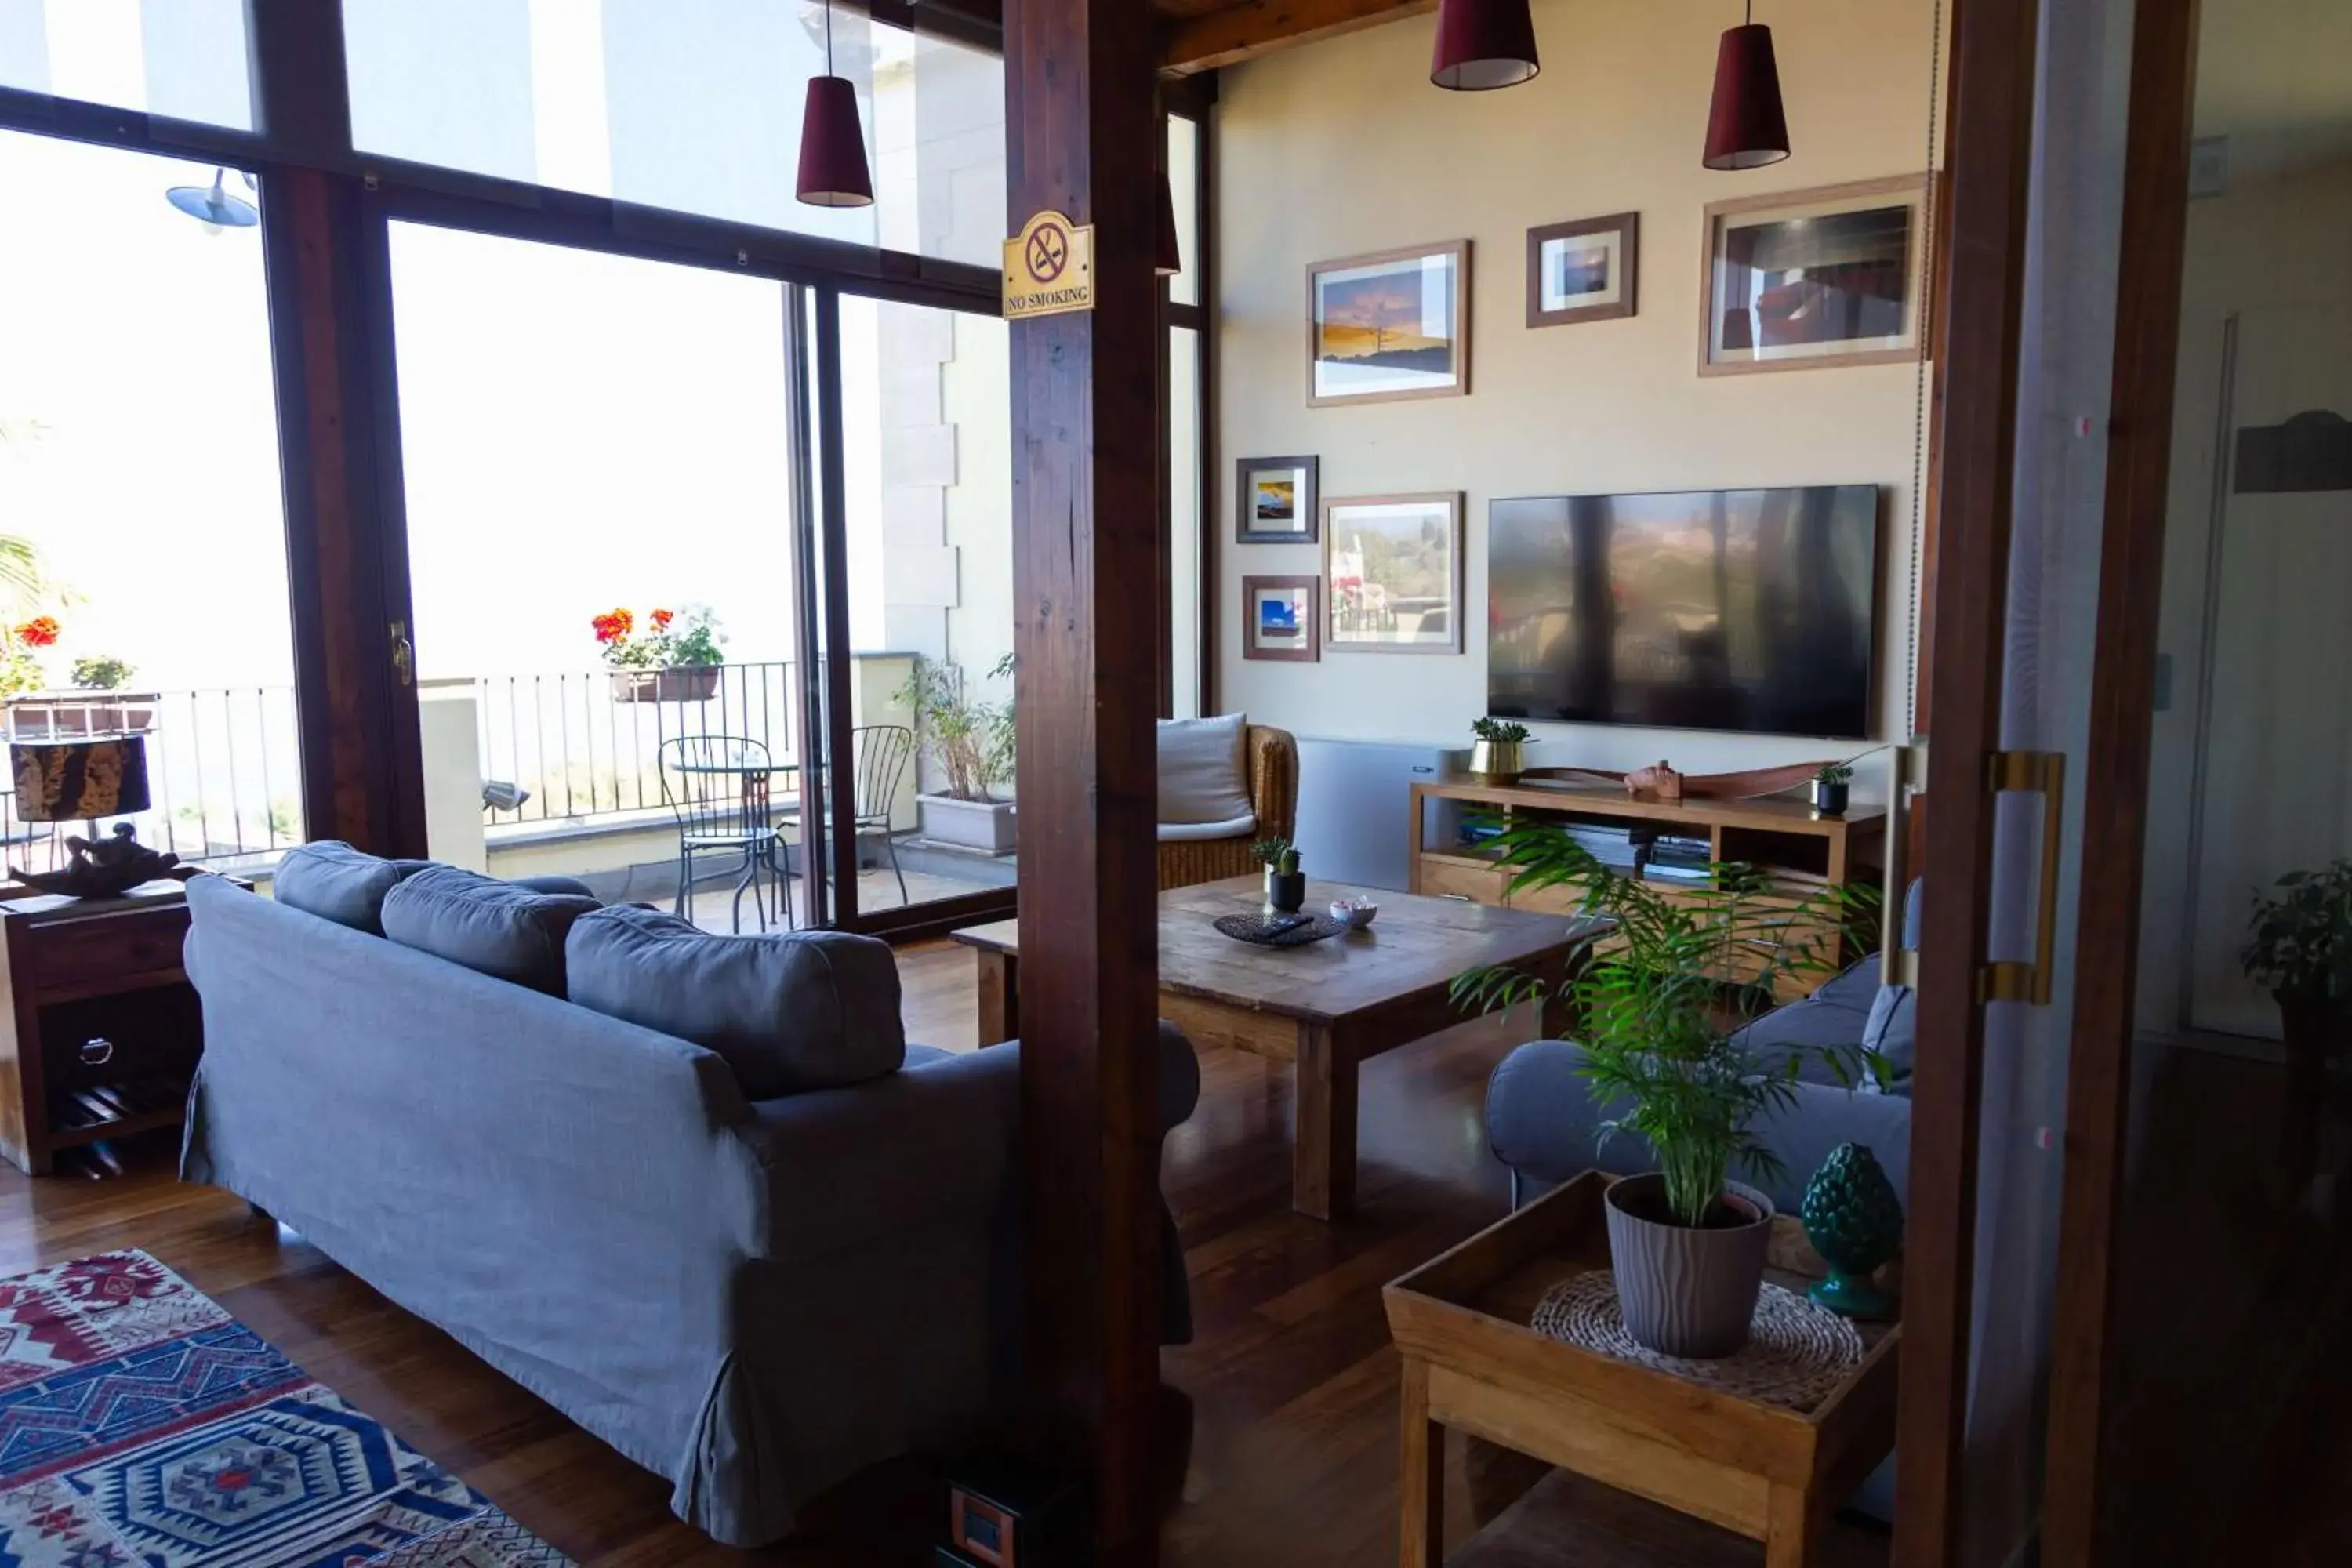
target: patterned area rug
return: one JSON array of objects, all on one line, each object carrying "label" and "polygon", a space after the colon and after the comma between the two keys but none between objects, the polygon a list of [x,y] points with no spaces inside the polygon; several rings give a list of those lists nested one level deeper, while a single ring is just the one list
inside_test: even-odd
[{"label": "patterned area rug", "polygon": [[0,1568],[571,1568],[567,1560],[301,1370],[145,1252],[123,1250],[0,1280]]}]

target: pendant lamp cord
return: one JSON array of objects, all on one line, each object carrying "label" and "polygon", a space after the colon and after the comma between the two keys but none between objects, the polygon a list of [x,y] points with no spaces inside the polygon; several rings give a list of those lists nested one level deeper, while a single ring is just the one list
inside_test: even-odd
[{"label": "pendant lamp cord", "polygon": [[824,11],[826,66],[826,73],[828,77],[835,75],[831,0],[826,0]]}]

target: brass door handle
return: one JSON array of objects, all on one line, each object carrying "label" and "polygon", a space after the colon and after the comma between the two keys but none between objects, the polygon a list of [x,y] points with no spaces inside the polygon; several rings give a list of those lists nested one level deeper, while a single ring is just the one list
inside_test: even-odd
[{"label": "brass door handle", "polygon": [[404,688],[414,685],[414,648],[404,622],[395,621],[388,628],[391,662],[400,685]]},{"label": "brass door handle", "polygon": [[2047,1006],[2052,997],[2063,819],[2064,757],[2060,752],[1995,752],[1989,759],[1988,788],[1990,793],[2034,793],[2042,796],[2042,844],[2034,959],[2030,963],[1995,960],[1979,971],[1979,1000],[2017,1002]]}]

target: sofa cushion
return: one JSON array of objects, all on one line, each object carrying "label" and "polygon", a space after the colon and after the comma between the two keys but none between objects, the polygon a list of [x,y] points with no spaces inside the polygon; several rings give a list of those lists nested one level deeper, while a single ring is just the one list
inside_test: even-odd
[{"label": "sofa cushion", "polygon": [[1158,820],[1163,824],[1215,824],[1223,829],[1220,837],[1254,830],[1255,812],[1245,777],[1246,718],[1239,713],[1193,720],[1160,721],[1158,727]]},{"label": "sofa cushion", "polygon": [[705,1046],[727,1061],[747,1098],[761,1100],[862,1082],[898,1071],[907,1058],[898,972],[888,945],[871,938],[825,931],[730,936],[709,933],[668,913],[626,906],[603,909],[574,922],[567,941],[568,995],[577,1005]]},{"label": "sofa cushion", "polygon": [[460,868],[434,865],[404,879],[384,899],[382,912],[383,932],[391,940],[488,975],[559,996],[565,993],[565,940],[574,921],[600,906],[592,896],[538,892]]},{"label": "sofa cushion", "polygon": [[1916,1009],[1914,991],[1905,984],[1880,985],[1864,1025],[1861,1044],[1886,1058],[1889,1089],[1894,1092],[1907,1093],[1914,1068],[1916,1033]]},{"label": "sofa cushion", "polygon": [[344,927],[382,936],[381,910],[388,894],[403,880],[434,864],[424,860],[387,859],[365,853],[342,841],[326,840],[297,846],[284,854],[272,876],[272,896],[282,904]]}]

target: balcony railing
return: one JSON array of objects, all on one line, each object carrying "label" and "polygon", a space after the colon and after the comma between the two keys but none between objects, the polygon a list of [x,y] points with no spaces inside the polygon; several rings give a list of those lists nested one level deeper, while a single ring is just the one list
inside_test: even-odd
[{"label": "balcony railing", "polygon": [[[728,734],[765,744],[780,769],[795,762],[795,664],[769,661],[727,664],[695,673],[595,671],[482,677],[443,687],[472,699],[474,752],[443,759],[462,773],[466,790],[480,788],[483,827],[527,833],[538,826],[594,826],[666,811],[656,760],[662,742],[686,734]],[[37,700],[9,708],[0,734],[21,741],[59,741],[127,729],[145,735],[152,808],[129,818],[143,844],[218,869],[258,869],[306,836],[300,805],[300,750],[291,687],[260,686]],[[65,859],[63,839],[82,825],[24,823],[5,777],[0,777],[0,845],[10,863],[35,871],[57,868]]]},{"label": "balcony railing", "polygon": [[[687,734],[724,734],[760,742],[781,768],[797,760],[793,721],[795,665],[786,660],[725,664],[698,670],[619,671],[484,677],[474,682],[478,716],[478,762],[484,784],[486,824],[587,823],[665,808],[656,761],[662,742]],[[503,784],[528,793],[512,805]]]}]

